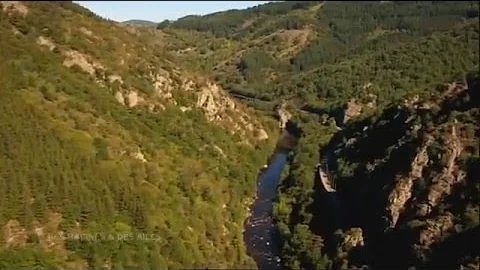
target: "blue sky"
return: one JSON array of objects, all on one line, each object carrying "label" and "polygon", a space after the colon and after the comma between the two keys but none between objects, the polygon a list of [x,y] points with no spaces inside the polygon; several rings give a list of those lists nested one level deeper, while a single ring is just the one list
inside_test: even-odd
[{"label": "blue sky", "polygon": [[160,22],[166,19],[174,20],[187,15],[202,15],[232,9],[242,9],[269,2],[271,1],[72,1],[75,3],[82,5],[98,15],[102,17],[121,22],[132,19],[136,19],[147,20],[156,22]]}]

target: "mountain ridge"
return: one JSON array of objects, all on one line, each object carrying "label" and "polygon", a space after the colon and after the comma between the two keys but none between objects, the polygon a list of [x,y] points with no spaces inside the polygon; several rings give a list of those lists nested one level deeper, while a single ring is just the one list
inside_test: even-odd
[{"label": "mountain ridge", "polygon": [[127,24],[138,26],[149,27],[155,27],[159,24],[156,22],[151,21],[147,20],[135,19],[129,19],[131,20],[123,21],[122,22],[122,23]]}]

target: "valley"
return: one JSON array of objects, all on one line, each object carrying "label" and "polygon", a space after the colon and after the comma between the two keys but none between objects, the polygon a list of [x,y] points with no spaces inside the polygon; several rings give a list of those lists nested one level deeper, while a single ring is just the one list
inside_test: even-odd
[{"label": "valley", "polygon": [[480,139],[479,4],[471,1],[382,1],[378,2],[312,1],[271,2],[244,9],[223,11],[201,16],[191,15],[157,24],[137,17],[123,23],[105,19],[76,3],[1,1],[0,10],[0,194],[0,269],[24,268],[47,269],[175,269],[195,268],[220,269],[387,269],[396,267],[418,269],[480,269],[480,247],[475,240],[479,233]]}]

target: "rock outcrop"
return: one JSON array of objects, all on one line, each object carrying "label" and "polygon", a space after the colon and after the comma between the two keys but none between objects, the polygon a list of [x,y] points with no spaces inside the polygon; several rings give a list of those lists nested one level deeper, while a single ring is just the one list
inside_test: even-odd
[{"label": "rock outcrop", "polygon": [[349,250],[352,248],[360,246],[364,246],[364,242],[363,233],[362,229],[360,228],[355,227],[350,229],[344,234],[342,244],[341,243],[342,250]]},{"label": "rock outcrop", "polygon": [[75,65],[79,67],[84,71],[91,75],[95,74],[96,70],[105,70],[104,66],[97,61],[94,60],[89,56],[74,50],[70,50],[62,53],[63,54],[65,58],[63,62],[63,65],[70,68],[71,67]]},{"label": "rock outcrop", "polygon": [[459,169],[455,162],[462,151],[462,145],[457,133],[455,125],[451,125],[451,132],[446,137],[446,159],[447,161],[441,173],[437,174],[432,180],[432,184],[430,188],[427,196],[424,202],[418,205],[418,210],[417,215],[422,216],[428,215],[434,207],[438,205],[444,196],[450,194],[453,185],[458,183],[463,180],[466,175],[465,173]]},{"label": "rock outcrop", "polygon": [[284,102],[277,111],[279,118],[279,126],[281,129],[285,129],[287,122],[291,119],[292,115],[286,109],[286,105],[288,105]]},{"label": "rock outcrop", "polygon": [[352,98],[345,106],[343,123],[347,123],[350,120],[357,117],[361,114],[362,110],[362,105],[356,102],[356,99]]},{"label": "rock outcrop", "polygon": [[[177,105],[181,111],[186,112],[191,110],[195,107],[203,111],[207,121],[216,123],[228,128],[233,133],[239,134],[243,137],[247,134],[251,134],[255,139],[260,141],[268,139],[268,134],[261,126],[261,124],[249,116],[245,109],[237,105],[233,99],[229,97],[223,89],[217,84],[203,78],[195,78],[186,76],[178,70],[167,71],[166,69],[150,66],[150,72],[148,76],[154,90],[151,96],[135,90],[123,90],[115,92],[115,97],[118,102],[129,107],[146,106],[151,112],[155,112],[155,108],[165,110],[165,104]],[[192,106],[178,105],[175,97],[180,94],[185,97],[185,95],[192,99]],[[128,87],[124,85],[123,80],[120,76],[112,75],[107,78],[112,83],[117,80],[121,85],[121,88]],[[91,73],[93,69],[93,65],[89,66],[87,61],[80,61],[80,64],[84,66]],[[77,57],[81,59],[85,58]]]},{"label": "rock outcrop", "polygon": [[387,210],[389,213],[391,218],[390,223],[390,227],[395,227],[397,223],[399,217],[404,209],[406,202],[411,198],[412,194],[412,189],[414,181],[415,181],[422,177],[423,170],[428,163],[429,159],[427,152],[427,149],[432,139],[428,139],[421,148],[415,157],[411,164],[411,170],[409,174],[405,176],[398,176],[396,183],[393,189],[388,198]]},{"label": "rock outcrop", "polygon": [[43,46],[47,47],[50,51],[53,51],[55,49],[56,45],[49,39],[42,36],[39,36],[37,39],[37,44],[41,45],[39,46]]},{"label": "rock outcrop", "polygon": [[448,213],[447,214],[438,216],[427,220],[426,225],[418,234],[417,243],[414,244],[412,248],[417,259],[421,261],[426,261],[431,253],[430,249],[432,245],[439,242],[448,237],[451,231],[454,226],[454,218],[452,214]]},{"label": "rock outcrop", "polygon": [[1,3],[3,7],[3,12],[7,13],[9,15],[13,13],[15,13],[19,14],[24,17],[27,16],[28,12],[28,8],[20,1],[2,1]]},{"label": "rock outcrop", "polygon": [[145,157],[140,148],[138,148],[137,152],[133,153],[132,157],[133,156],[136,159],[141,161],[145,163],[145,162],[149,162],[148,161]]}]

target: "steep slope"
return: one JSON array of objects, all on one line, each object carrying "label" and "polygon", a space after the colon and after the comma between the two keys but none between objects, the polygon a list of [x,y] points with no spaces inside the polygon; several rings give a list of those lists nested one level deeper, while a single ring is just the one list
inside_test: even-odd
[{"label": "steep slope", "polygon": [[[27,2],[5,1],[0,3],[0,168],[0,221],[0,267],[91,268],[249,268],[255,265],[246,255],[242,234],[242,224],[255,187],[255,178],[271,152],[278,135],[278,123],[230,98],[224,90],[253,98],[250,104],[265,110],[276,110],[283,125],[302,132],[280,186],[274,214],[282,239],[282,264],[291,269],[324,269],[367,265],[384,269],[396,265],[437,268],[441,265],[456,267],[478,264],[478,245],[460,245],[461,240],[478,237],[478,78],[466,72],[479,69],[478,2],[329,2],[287,2],[271,3],[245,10],[227,11],[204,16],[189,16],[174,22],[161,22],[156,29],[102,20],[91,12],[69,2]],[[337,191],[326,194],[318,176],[319,168],[327,168]],[[398,251],[389,248],[393,242]]]},{"label": "steep slope", "polygon": [[[275,100],[301,95],[304,102],[315,104],[325,98],[327,90],[331,92],[327,98],[334,99],[343,92],[356,91],[350,86],[346,89],[326,89],[334,87],[318,81],[320,76],[325,77],[324,70],[333,68],[339,77],[351,76],[347,66],[356,66],[356,61],[363,62],[372,57],[386,56],[396,58],[402,56],[406,47],[414,54],[423,53],[422,48],[424,42],[433,43],[432,46],[442,46],[442,50],[449,51],[458,46],[464,47],[463,33],[448,40],[450,48],[446,50],[438,40],[440,33],[449,31],[453,26],[478,17],[478,2],[391,2],[387,1],[375,2],[322,1],[299,2],[291,1],[278,3],[270,3],[244,10],[229,11],[202,16],[189,16],[174,22],[165,22],[158,25],[166,33],[182,37],[182,41],[175,47],[181,58],[195,68],[211,74],[228,90],[260,98]],[[472,61],[469,55],[459,54],[462,62],[470,64]],[[315,87],[325,93],[319,96],[310,89]],[[420,67],[426,69],[430,65],[426,64]],[[405,63],[411,59],[400,59]],[[470,40],[467,46],[475,43]],[[381,71],[380,67],[373,72]],[[360,71],[363,66],[359,63]]]},{"label": "steep slope", "polygon": [[[480,223],[478,217],[479,209],[478,194],[480,190],[479,182],[480,116],[480,79],[477,71],[468,75],[466,81],[447,84],[423,98],[413,96],[402,104],[388,106],[383,112],[350,122],[344,129],[329,137],[334,132],[331,125],[319,125],[313,121],[299,122],[303,135],[291,164],[289,175],[283,180],[275,212],[284,241],[283,254],[284,264],[291,269],[305,268],[334,269],[367,266],[379,268],[403,267],[450,268],[475,267],[480,259],[480,246],[475,242],[463,246],[457,241],[477,235]],[[327,194],[315,169],[316,163],[326,158],[337,192]]]},{"label": "steep slope", "polygon": [[[431,267],[442,265],[439,261],[432,261],[432,257],[439,256],[436,249],[448,238],[456,238],[458,233],[471,233],[479,228],[478,217],[478,171],[480,108],[478,73],[474,73],[467,83],[446,85],[443,92],[433,93],[433,97],[405,104],[399,108],[390,108],[371,124],[364,122],[345,130],[344,140],[352,142],[347,146],[330,146],[342,149],[335,154],[341,164],[336,174],[337,184],[343,191],[341,198],[346,208],[351,210],[347,224],[342,230],[346,231],[350,227],[361,227],[366,240],[366,250],[354,252],[368,252],[371,257],[368,262],[378,266],[385,267],[394,265],[419,266],[429,263]],[[471,244],[460,257],[441,258],[443,262],[457,268],[461,264],[466,266],[480,259],[479,247]],[[386,245],[393,244],[397,247],[398,252],[389,252]],[[383,135],[389,129],[392,135],[388,138]],[[350,251],[342,250],[343,254],[338,257],[346,256]],[[368,129],[360,134],[362,127],[367,125]],[[376,148],[371,149],[372,141],[375,141]]]},{"label": "steep slope", "polygon": [[253,262],[246,256],[242,238],[242,223],[246,214],[245,207],[255,188],[255,179],[260,167],[264,164],[277,136],[276,123],[260,116],[228,97],[222,88],[207,78],[185,71],[171,55],[164,51],[162,34],[149,29],[141,29],[102,20],[89,11],[69,2],[24,2],[6,1],[0,3],[0,97],[0,169],[0,193],[4,194],[0,204],[0,268],[28,267],[67,268],[128,268],[251,267]]}]

